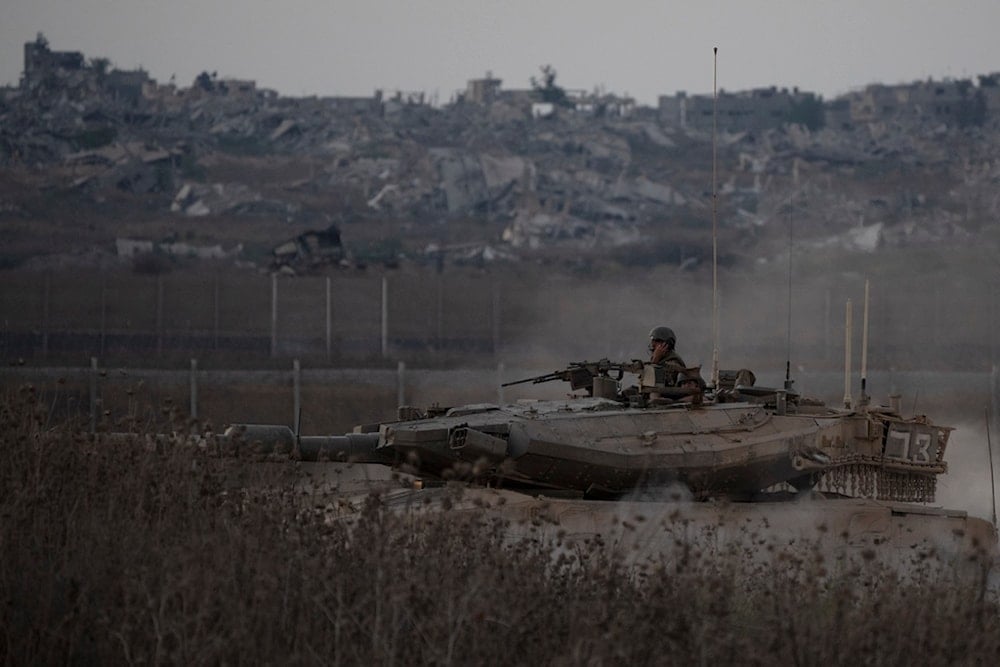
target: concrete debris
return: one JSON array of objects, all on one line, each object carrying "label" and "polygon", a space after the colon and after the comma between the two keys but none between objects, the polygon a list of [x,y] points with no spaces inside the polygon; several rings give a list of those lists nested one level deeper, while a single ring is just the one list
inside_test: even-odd
[{"label": "concrete debris", "polygon": [[380,210],[380,203],[384,197],[391,194],[399,191],[399,186],[393,184],[389,184],[382,187],[373,199],[368,200],[367,205],[374,210]]},{"label": "concrete debris", "polygon": [[170,206],[171,211],[189,217],[202,217],[225,213],[248,215],[266,215],[293,216],[297,210],[297,206],[276,200],[266,200],[258,193],[242,183],[219,183],[208,185],[197,183],[186,183],[179,189]]},{"label": "concrete debris", "polygon": [[557,244],[561,247],[584,249],[599,247],[616,247],[638,242],[642,237],[637,229],[612,223],[597,223],[584,220],[566,214],[530,213],[522,211],[503,232],[502,239],[514,248],[522,248],[530,250],[538,250],[551,244]]},{"label": "concrete debris", "polygon": [[243,244],[238,244],[228,250],[224,249],[220,244],[202,246],[176,241],[167,241],[156,243],[147,239],[135,239],[120,237],[115,239],[116,253],[120,259],[133,259],[138,256],[157,252],[179,258],[187,258],[205,260],[225,260],[235,258],[242,254]]},{"label": "concrete debris", "polygon": [[663,129],[652,123],[642,123],[641,126],[644,136],[651,142],[659,147],[671,149],[676,147],[676,143],[665,133]]},{"label": "concrete debris", "polygon": [[458,265],[482,266],[496,262],[518,262],[518,255],[509,249],[499,248],[492,244],[473,243],[442,245],[431,243],[426,246],[422,253],[423,258],[434,262],[441,266],[447,263]]},{"label": "concrete debris", "polygon": [[555,115],[556,108],[554,104],[546,102],[533,103],[531,107],[531,114],[532,118],[537,119],[550,118]]},{"label": "concrete debris", "polygon": [[140,254],[151,253],[154,248],[154,243],[150,240],[122,238],[116,238],[115,243],[117,256],[121,258],[131,258]]},{"label": "concrete debris", "polygon": [[20,265],[21,269],[28,271],[59,271],[81,269],[114,269],[120,266],[121,260],[105,249],[94,247],[76,249],[66,252],[38,255],[28,259]]},{"label": "concrete debris", "polygon": [[154,145],[150,145],[139,142],[116,143],[98,149],[82,151],[68,154],[62,159],[65,165],[101,164],[106,165],[121,164],[131,161],[138,161],[144,164],[153,164],[170,160],[181,155],[181,150],[166,150]]},{"label": "concrete debris", "polygon": [[221,245],[217,244],[209,246],[197,246],[181,242],[175,242],[173,243],[162,243],[158,245],[159,249],[169,255],[184,258],[193,258],[205,260],[216,259],[230,259],[242,253],[243,248],[243,244],[238,244],[229,250],[224,250]]},{"label": "concrete debris", "polygon": [[298,127],[297,126],[296,120],[288,119],[282,121],[280,125],[269,135],[269,138],[272,142],[287,134]]},{"label": "concrete debris", "polygon": [[440,189],[443,193],[448,213],[457,213],[474,209],[490,199],[489,194],[479,161],[476,156],[454,149],[430,149],[430,155],[438,170],[440,181]]},{"label": "concrete debris", "polygon": [[645,177],[641,177],[630,183],[633,196],[641,197],[655,201],[665,205],[683,206],[686,202],[686,198],[668,185],[654,182]]},{"label": "concrete debris", "polygon": [[812,247],[823,248],[837,247],[841,249],[869,253],[874,252],[883,242],[883,223],[876,223],[871,225],[852,228],[843,233],[813,242]]},{"label": "concrete debris", "polygon": [[527,178],[530,182],[534,169],[530,162],[516,156],[498,157],[482,153],[479,160],[487,190],[494,193],[502,192],[523,178]]},{"label": "concrete debris", "polygon": [[[0,167],[50,174],[51,185],[76,187],[101,202],[106,189],[142,196],[143,210],[169,211],[192,219],[235,214],[311,224],[316,220],[404,221],[414,229],[476,220],[492,235],[502,226],[502,247],[492,237],[464,250],[487,262],[508,253],[569,247],[596,250],[652,240],[659,242],[708,226],[712,207],[712,138],[701,97],[663,98],[659,109],[644,108],[614,96],[582,97],[575,110],[543,102],[530,91],[505,91],[496,82],[439,106],[421,94],[284,98],[249,81],[224,80],[202,73],[189,88],[159,84],[141,72],[99,72],[83,59],[48,51],[47,43],[37,42],[28,49],[35,57],[19,88],[0,89]],[[959,237],[996,219],[1000,206],[996,191],[1000,175],[997,91],[976,86],[972,89],[989,97],[984,115],[962,125],[953,113],[891,109],[855,94],[824,104],[824,123],[770,122],[768,112],[722,114],[719,135],[718,223],[755,239],[784,234],[792,211],[798,240],[873,252],[880,247]],[[295,238],[290,251],[274,255],[281,266],[337,262],[336,253],[316,250],[307,239]],[[273,183],[275,168],[263,175],[253,169],[273,157],[294,168],[286,181]],[[759,105],[783,95],[746,97]],[[340,247],[338,242],[311,237],[324,248]],[[211,172],[220,157],[227,161],[224,172]],[[727,104],[740,104],[743,97],[728,95]],[[961,89],[945,86],[961,102]]]},{"label": "concrete debris", "polygon": [[292,274],[301,273],[339,264],[346,259],[341,240],[340,232],[336,225],[330,225],[327,229],[308,231],[278,245],[272,249],[271,270]]}]

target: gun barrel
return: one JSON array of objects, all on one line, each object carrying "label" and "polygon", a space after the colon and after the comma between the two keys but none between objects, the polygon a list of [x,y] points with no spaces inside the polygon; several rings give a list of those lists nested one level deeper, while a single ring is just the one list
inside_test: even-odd
[{"label": "gun barrel", "polygon": [[521,379],[521,380],[514,381],[501,384],[502,387],[511,386],[520,384],[531,383],[537,384],[562,378],[560,373],[551,373],[544,375]]},{"label": "gun barrel", "polygon": [[524,379],[503,383],[499,386],[504,387],[522,384],[534,381],[536,378],[527,378]]},{"label": "gun barrel", "polygon": [[386,463],[386,458],[376,451],[379,441],[379,433],[352,433],[343,435],[309,436],[300,436],[297,440],[294,433],[287,425],[233,424],[222,436],[231,439],[238,435],[243,441],[253,444],[259,443],[267,451],[283,450],[290,451],[297,446],[301,459],[307,461],[316,461],[322,459],[346,461],[361,463]]}]

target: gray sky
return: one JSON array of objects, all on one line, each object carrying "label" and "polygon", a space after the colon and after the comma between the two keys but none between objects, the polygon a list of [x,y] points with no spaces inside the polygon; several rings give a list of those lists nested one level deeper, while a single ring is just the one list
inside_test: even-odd
[{"label": "gray sky", "polygon": [[426,92],[443,104],[470,79],[492,72],[508,88],[527,88],[541,65],[552,64],[563,87],[631,94],[642,104],[653,105],[660,94],[712,92],[712,46],[719,46],[718,86],[731,91],[763,86],[796,87],[832,97],[873,82],[894,84],[929,78],[959,78],[1000,71],[1000,0],[841,0],[653,1],[535,0],[281,0],[0,0],[0,84],[16,85],[23,67],[23,43],[44,32],[53,50],[79,50],[88,58],[107,57],[119,69],[142,67],[156,80],[188,87],[200,71],[217,72],[220,77],[250,78],[285,95],[370,95],[376,89]]}]

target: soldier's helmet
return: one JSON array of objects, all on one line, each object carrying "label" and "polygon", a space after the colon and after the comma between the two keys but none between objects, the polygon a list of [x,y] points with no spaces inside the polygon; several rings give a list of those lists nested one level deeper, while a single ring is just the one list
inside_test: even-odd
[{"label": "soldier's helmet", "polygon": [[652,329],[649,335],[650,341],[662,340],[673,346],[676,344],[676,336],[671,328],[663,326],[659,326]]}]

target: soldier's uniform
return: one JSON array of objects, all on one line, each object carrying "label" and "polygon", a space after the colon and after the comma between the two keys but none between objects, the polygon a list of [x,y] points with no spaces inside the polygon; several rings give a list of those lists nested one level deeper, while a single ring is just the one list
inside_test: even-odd
[{"label": "soldier's uniform", "polygon": [[[686,364],[675,350],[676,337],[671,328],[663,326],[652,329],[649,336],[650,340],[649,348],[651,353],[650,363],[672,367],[677,371],[687,368]],[[668,387],[676,384],[676,373],[670,373],[668,377]]]}]

